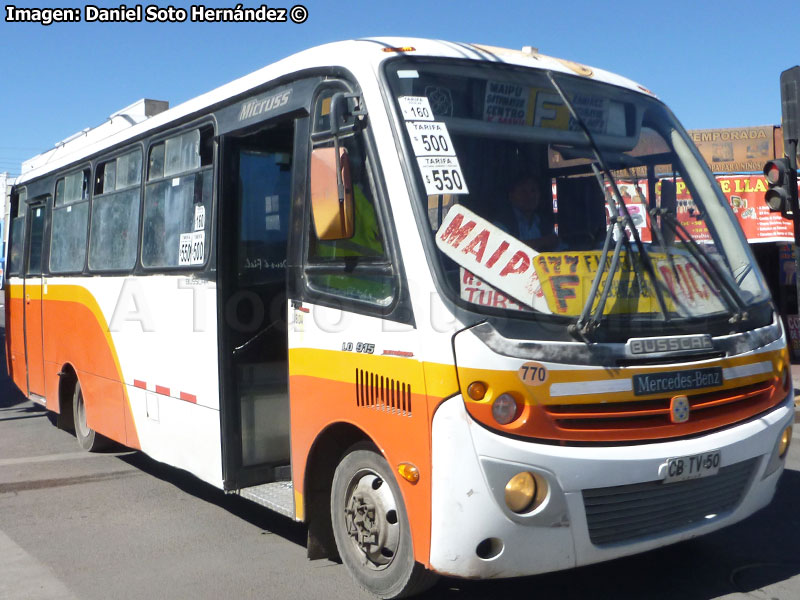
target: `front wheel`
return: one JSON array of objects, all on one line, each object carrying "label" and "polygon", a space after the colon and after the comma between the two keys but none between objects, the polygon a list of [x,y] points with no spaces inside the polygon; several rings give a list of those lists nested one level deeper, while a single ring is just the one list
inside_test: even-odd
[{"label": "front wheel", "polygon": [[381,456],[370,450],[356,449],[347,454],[336,469],[332,485],[331,512],[334,537],[342,560],[358,583],[366,590],[382,598],[401,598],[419,593],[432,586],[439,578],[414,560],[409,522],[400,491],[388,464]]}]

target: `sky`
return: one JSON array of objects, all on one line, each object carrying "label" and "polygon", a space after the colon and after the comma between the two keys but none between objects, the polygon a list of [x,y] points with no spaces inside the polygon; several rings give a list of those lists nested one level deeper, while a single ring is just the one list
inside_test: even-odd
[{"label": "sky", "polygon": [[[0,22],[0,171],[19,175],[20,163],[84,128],[100,125],[109,115],[143,97],[168,101],[174,106],[283,57],[315,45],[344,39],[389,35],[432,38],[516,48],[533,45],[543,54],[569,59],[624,75],[652,90],[669,105],[688,130],[780,124],[779,72],[800,63],[800,2],[792,0],[767,4],[742,0],[672,0],[658,3],[645,0],[606,1],[592,0],[512,0],[484,3],[473,0],[333,1],[299,0],[308,11],[305,23],[64,23],[49,24],[7,22],[6,3]],[[14,2],[20,8],[64,7],[85,10],[86,3],[35,3]],[[232,8],[238,3],[225,0],[210,0],[205,7]],[[292,9],[295,0],[276,0],[270,7]],[[262,2],[244,0],[244,7],[258,7]],[[100,3],[96,6],[119,7],[120,2]],[[189,7],[188,3],[171,2],[174,7]],[[168,8],[169,0],[151,4]]]}]

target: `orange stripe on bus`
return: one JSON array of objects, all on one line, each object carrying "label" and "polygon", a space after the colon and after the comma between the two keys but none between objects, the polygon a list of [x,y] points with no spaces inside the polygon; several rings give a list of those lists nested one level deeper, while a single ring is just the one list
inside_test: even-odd
[{"label": "orange stripe on bus", "polygon": [[[53,326],[44,332],[44,356],[46,372],[54,374],[65,364],[71,364],[78,374],[87,407],[88,426],[132,448],[139,449],[140,445],[131,410],[128,390],[112,336],[105,318],[96,300],[89,290],[79,285],[61,285],[49,283],[42,301],[43,321]],[[22,298],[22,285],[14,285],[9,291],[9,296]],[[12,325],[22,322],[22,310],[11,312]],[[53,394],[57,394],[57,385],[46,386]],[[120,401],[119,409],[114,409],[115,397]],[[56,395],[47,406],[52,406],[58,400]]]}]

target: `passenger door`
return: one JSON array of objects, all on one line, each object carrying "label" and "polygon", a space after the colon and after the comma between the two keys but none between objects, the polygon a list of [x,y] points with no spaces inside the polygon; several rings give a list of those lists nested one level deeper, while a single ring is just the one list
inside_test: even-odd
[{"label": "passenger door", "polygon": [[43,283],[42,269],[43,263],[44,235],[47,207],[46,199],[36,199],[27,206],[27,220],[28,229],[26,239],[23,297],[26,357],[28,380],[28,395],[38,396],[43,401],[45,394],[43,347],[43,323],[42,319]]},{"label": "passenger door", "polygon": [[277,480],[288,476],[289,452],[289,415],[286,316],[287,241],[289,230],[295,124],[294,119],[282,119],[254,132],[225,135],[223,139],[223,205],[220,210],[221,244],[220,300],[224,313],[220,323],[221,357],[224,367],[225,439],[234,442],[226,446],[227,479],[241,487]]}]

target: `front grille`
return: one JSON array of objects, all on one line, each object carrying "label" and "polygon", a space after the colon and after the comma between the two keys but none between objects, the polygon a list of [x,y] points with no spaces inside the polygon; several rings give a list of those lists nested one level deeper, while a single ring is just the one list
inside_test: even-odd
[{"label": "front grille", "polygon": [[543,409],[561,435],[564,440],[615,441],[669,438],[706,431],[748,419],[776,405],[783,398],[776,390],[776,380],[772,379],[743,387],[688,396],[691,409],[690,420],[685,423],[672,423],[670,417],[670,398],[624,402],[580,404],[545,405]]},{"label": "front grille", "polygon": [[689,526],[709,522],[711,515],[722,515],[731,511],[738,505],[748,484],[757,460],[756,458],[721,468],[716,475],[708,477],[669,484],[659,481],[613,487],[582,490],[590,538],[593,544],[600,546],[636,541],[649,537],[676,532]]}]

